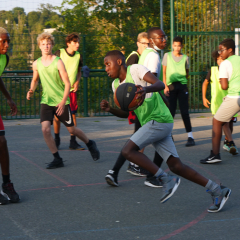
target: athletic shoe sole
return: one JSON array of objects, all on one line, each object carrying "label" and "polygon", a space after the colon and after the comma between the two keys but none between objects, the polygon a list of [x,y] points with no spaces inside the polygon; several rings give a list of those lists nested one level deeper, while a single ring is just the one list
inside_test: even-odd
[{"label": "athletic shoe sole", "polygon": [[114,178],[110,175],[106,175],[105,178],[106,182],[110,185],[116,187],[120,186],[118,184],[118,183],[115,182]]},{"label": "athletic shoe sole", "polygon": [[[6,199],[12,203],[18,203],[20,200],[20,196],[18,200],[14,201],[11,200],[8,195],[1,190],[1,195],[3,195]],[[6,204],[5,202],[4,204],[0,203],[2,205]]]},{"label": "athletic shoe sole", "polygon": [[227,193],[226,192],[225,196],[222,201],[220,205],[219,209],[215,210],[209,210],[208,208],[208,212],[219,212],[223,207],[230,196],[231,194],[231,189],[229,189]]},{"label": "athletic shoe sole", "polygon": [[62,167],[64,167],[64,166],[63,162],[62,164],[59,164],[55,166],[47,167],[45,168],[48,169],[54,169]]},{"label": "athletic shoe sole", "polygon": [[229,150],[226,146],[225,148],[225,145],[223,145],[223,149],[228,152],[229,152]]},{"label": "athletic shoe sole", "polygon": [[235,150],[237,149],[233,147],[231,147],[229,152],[233,155],[237,155],[239,153]]},{"label": "athletic shoe sole", "polygon": [[208,164],[217,163],[223,161],[220,159],[213,159],[215,160],[207,161],[201,161],[200,159],[200,163],[204,164]]},{"label": "athletic shoe sole", "polygon": [[85,150],[85,148],[71,148],[69,147],[70,150]]},{"label": "athletic shoe sole", "polygon": [[164,187],[161,185],[155,185],[150,182],[146,181],[144,183],[145,185],[150,187],[159,188]]},{"label": "athletic shoe sole", "polygon": [[140,173],[132,171],[128,169],[127,172],[135,176],[141,177],[145,177],[148,175]]},{"label": "athletic shoe sole", "polygon": [[180,184],[180,180],[181,182],[180,178],[177,178],[177,180],[170,194],[165,197],[166,198],[161,199],[161,203],[165,203],[175,192]]}]

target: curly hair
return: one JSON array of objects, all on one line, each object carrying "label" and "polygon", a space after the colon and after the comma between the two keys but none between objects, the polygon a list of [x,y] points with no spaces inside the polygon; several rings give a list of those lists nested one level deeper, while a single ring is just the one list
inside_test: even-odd
[{"label": "curly hair", "polygon": [[42,32],[44,33],[39,34],[37,38],[37,42],[39,46],[40,42],[41,41],[45,39],[49,40],[53,43],[51,44],[54,45],[54,38],[51,34],[47,32]]}]

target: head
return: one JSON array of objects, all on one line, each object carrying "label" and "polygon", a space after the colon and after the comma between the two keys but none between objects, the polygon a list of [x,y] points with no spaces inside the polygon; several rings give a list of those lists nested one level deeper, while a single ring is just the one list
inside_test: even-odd
[{"label": "head", "polygon": [[138,51],[141,55],[142,53],[145,49],[146,48],[147,48],[149,43],[148,34],[146,32],[142,32],[138,34],[137,41]]},{"label": "head", "polygon": [[149,46],[150,47],[155,49],[156,50],[161,50],[165,48],[167,43],[167,37],[164,32],[164,31],[157,27],[153,27],[148,30]]},{"label": "head", "polygon": [[10,36],[7,30],[1,27],[0,28],[0,54],[6,54],[8,50],[10,42]]},{"label": "head", "polygon": [[219,67],[220,65],[223,60],[220,56],[220,55],[217,50],[216,50],[212,52],[212,57],[214,60],[218,65]]},{"label": "head", "polygon": [[52,53],[52,49],[54,45],[54,37],[49,33],[46,32],[39,34],[37,38],[37,41],[38,45],[42,52],[42,54],[46,54],[47,55]]},{"label": "head", "polygon": [[181,37],[178,36],[174,38],[173,41],[172,47],[174,52],[176,53],[180,53],[183,45],[182,46],[183,40]]},{"label": "head", "polygon": [[224,39],[219,45],[219,50],[218,52],[222,59],[224,60],[231,56],[235,54],[235,41],[233,39],[227,38],[229,39]]},{"label": "head", "polygon": [[77,51],[79,49],[80,43],[80,39],[78,34],[76,33],[72,33],[68,35],[65,40],[67,47],[68,48],[73,51]]},{"label": "head", "polygon": [[119,77],[122,66],[125,66],[125,58],[123,54],[120,51],[116,50],[112,50],[114,51],[109,51],[106,55],[104,59],[105,71],[107,72],[108,76],[114,79],[118,78]]}]

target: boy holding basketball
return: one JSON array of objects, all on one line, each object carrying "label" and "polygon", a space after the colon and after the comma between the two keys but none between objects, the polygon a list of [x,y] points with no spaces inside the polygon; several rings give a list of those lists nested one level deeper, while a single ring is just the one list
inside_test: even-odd
[{"label": "boy holding basketball", "polygon": [[[210,69],[202,86],[202,93],[203,105],[207,108],[209,108],[209,104],[211,104],[211,110],[212,114],[215,115],[218,109],[222,103],[224,98],[227,94],[227,91],[222,89],[219,80],[219,67],[220,65],[223,61],[219,54],[217,50],[216,50],[212,52],[212,57],[218,65],[219,66],[214,66]],[[233,122],[237,121],[237,117],[233,117],[229,123],[225,123],[223,126],[223,130],[225,134],[225,138],[224,142],[223,149],[229,152],[234,155],[238,154],[238,150],[236,147],[234,142],[229,142],[227,138],[227,136],[232,135],[233,127]],[[206,97],[207,88],[210,82],[211,86],[211,103],[210,103]]]},{"label": "boy holding basketball", "polygon": [[[228,90],[228,94],[223,100],[222,104],[221,104],[213,118],[212,137],[212,149],[209,156],[207,158],[200,160],[200,163],[210,163],[221,162],[220,151],[220,145],[222,134],[222,128],[225,123],[229,123],[234,115],[240,111],[240,67],[239,69],[240,63],[240,57],[235,55],[235,43],[233,39],[224,39],[219,45],[219,50],[218,52],[223,61],[219,68],[219,77],[222,90]],[[233,141],[232,136],[228,136],[228,141]]]},{"label": "boy holding basketball", "polygon": [[[125,64],[125,59],[123,55],[120,51],[115,50],[107,53],[104,59],[105,69],[109,77],[120,80],[121,84],[125,82],[129,82],[134,83],[137,87],[140,100],[139,104],[140,106],[134,111],[138,117],[142,126],[137,132],[133,134],[129,141],[125,145],[122,150],[123,156],[130,161],[135,163],[146,169],[157,177],[161,177],[164,185],[164,192],[161,201],[163,203],[171,197],[177,189],[180,183],[180,179],[175,176],[171,176],[166,173],[160,168],[155,165],[147,156],[139,152],[140,149],[150,144],[152,144],[156,150],[163,158],[169,167],[171,171],[189,180],[207,188],[208,191],[214,200],[213,205],[207,210],[210,212],[217,212],[221,210],[230,195],[231,191],[229,188],[220,186],[209,179],[204,177],[194,170],[181,162],[179,158],[171,136],[173,125],[173,119],[169,110],[158,92],[164,90],[165,86],[163,82],[160,81],[143,66],[139,65],[133,65],[127,68]],[[119,117],[126,118],[129,114],[122,110],[112,108],[106,100],[102,100],[100,105],[102,110],[109,112]]]},{"label": "boy holding basketball", "polygon": [[[13,203],[17,203],[20,199],[14,188],[13,183],[12,184],[10,179],[9,160],[9,155],[6,138],[5,137],[5,131],[2,119],[0,114],[0,160],[2,175],[3,182],[2,185],[2,189],[0,193],[0,205],[8,204],[8,200]],[[5,86],[1,77],[2,74],[7,65],[8,65],[9,59],[8,55],[6,54],[8,50],[10,43],[10,38],[9,34],[6,29],[0,27],[0,90],[6,98],[7,102],[11,109],[11,112],[13,116],[17,114],[17,108]]]},{"label": "boy holding basketball", "polygon": [[37,39],[38,45],[43,55],[33,63],[33,77],[30,89],[27,94],[27,98],[29,101],[37,87],[39,78],[40,76],[42,87],[41,111],[40,115],[43,135],[46,143],[53,155],[54,160],[48,164],[47,169],[52,169],[62,167],[64,166],[62,159],[59,154],[54,140],[51,134],[51,125],[53,122],[54,115],[57,115],[58,119],[65,125],[70,134],[77,136],[80,139],[87,145],[92,157],[95,161],[99,159],[100,153],[96,145],[95,141],[88,139],[84,132],[80,129],[75,127],[69,105],[70,102],[68,97],[71,85],[64,65],[60,58],[52,54],[52,50],[54,43],[54,37],[50,34],[45,32],[40,34]]}]

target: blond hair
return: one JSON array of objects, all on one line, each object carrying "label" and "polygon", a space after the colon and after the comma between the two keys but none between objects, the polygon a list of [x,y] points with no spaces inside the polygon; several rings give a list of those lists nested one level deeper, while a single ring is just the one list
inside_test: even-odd
[{"label": "blond hair", "polygon": [[53,46],[54,44],[54,38],[51,34],[47,32],[42,32],[44,33],[39,34],[37,38],[37,42],[39,46],[40,42],[41,41],[46,39],[51,41]]},{"label": "blond hair", "polygon": [[9,34],[7,30],[4,28],[0,27],[0,35],[3,34]]},{"label": "blond hair", "polygon": [[147,32],[142,32],[138,34],[137,41],[140,42],[140,40],[144,38],[148,39],[148,35]]}]

